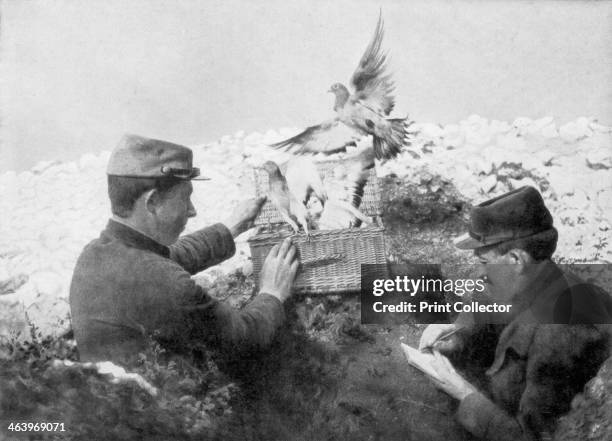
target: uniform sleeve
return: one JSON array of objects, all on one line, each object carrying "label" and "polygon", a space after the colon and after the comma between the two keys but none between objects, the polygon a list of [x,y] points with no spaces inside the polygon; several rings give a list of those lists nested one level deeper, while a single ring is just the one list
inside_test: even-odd
[{"label": "uniform sleeve", "polygon": [[176,273],[167,279],[166,286],[169,290],[166,302],[167,307],[162,313],[158,328],[161,337],[166,341],[180,346],[182,341],[189,340],[205,341],[224,350],[228,349],[240,352],[248,349],[266,347],[272,340],[277,330],[285,319],[283,304],[275,297],[265,293],[260,293],[243,309],[236,309],[211,297],[205,290],[194,282],[188,274],[177,267]]},{"label": "uniform sleeve", "polygon": [[525,376],[525,387],[520,398],[517,415],[513,417],[483,395],[478,393],[469,395],[460,404],[457,414],[458,421],[471,433],[484,440],[536,440],[543,433],[552,433],[558,417],[569,410],[572,398],[597,371],[599,366],[607,356],[607,343],[604,337],[596,327],[583,325],[543,325],[538,328],[528,353]]},{"label": "uniform sleeve", "polygon": [[[456,415],[456,419],[463,427],[477,438],[483,440],[498,441],[519,441],[536,439],[523,425],[520,413],[516,418],[509,414],[482,393],[472,393],[460,402]],[[487,327],[475,323],[472,314],[462,314],[458,318],[457,323],[465,327],[468,332],[464,335],[472,340],[479,334],[483,334]],[[474,350],[474,341],[472,341],[466,350]],[[525,391],[533,387],[528,382]],[[489,360],[486,365],[490,364],[493,360]]]},{"label": "uniform sleeve", "polygon": [[238,310],[224,303],[218,303],[215,308],[213,322],[215,331],[211,340],[215,346],[226,351],[237,353],[265,348],[271,343],[278,329],[285,320],[284,308],[281,301],[274,296],[264,293],[259,293],[244,309]]},{"label": "uniform sleeve", "polygon": [[462,400],[459,406],[456,416],[459,423],[467,430],[479,439],[494,441],[524,441],[536,439],[533,435],[524,430],[520,421],[511,416],[481,393],[472,393]]},{"label": "uniform sleeve", "polygon": [[209,267],[217,264],[233,256],[235,252],[235,242],[228,228],[222,224],[219,223],[200,230],[196,232],[182,237],[174,244],[169,247],[170,253],[170,258],[182,266],[185,270],[191,274],[195,274]]}]

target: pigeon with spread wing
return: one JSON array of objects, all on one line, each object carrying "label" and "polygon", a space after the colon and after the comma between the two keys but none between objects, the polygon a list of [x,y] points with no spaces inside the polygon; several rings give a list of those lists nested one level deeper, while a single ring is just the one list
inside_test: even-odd
[{"label": "pigeon with spread wing", "polygon": [[381,14],[374,35],[351,79],[351,83],[355,91],[352,95],[343,84],[335,83],[329,91],[335,94],[334,109],[337,115],[332,119],[317,125],[309,127],[299,134],[286,140],[273,144],[272,147],[286,150],[295,154],[320,153],[330,154],[346,150],[346,147],[365,135],[372,135],[374,152],[377,159],[392,158],[398,155],[407,138],[407,118],[386,118],[394,108],[395,100],[393,95],[394,85],[389,74],[385,74],[386,54],[382,53],[381,46],[384,32]]}]

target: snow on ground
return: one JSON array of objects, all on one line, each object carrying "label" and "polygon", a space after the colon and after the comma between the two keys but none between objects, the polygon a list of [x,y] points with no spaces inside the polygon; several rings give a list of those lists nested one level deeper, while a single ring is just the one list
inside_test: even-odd
[{"label": "snow on ground", "polygon": [[[583,117],[558,128],[551,117],[534,120],[519,118],[512,123],[490,120],[474,115],[455,125],[415,124],[410,128],[419,131],[412,143],[412,150],[421,154],[418,160],[408,153],[378,166],[379,177],[390,174],[426,184],[435,173],[454,184],[470,203],[478,202],[523,185],[534,185],[542,191],[560,232],[558,255],[573,261],[612,262],[612,245],[609,240],[612,208],[612,128],[600,125],[595,120]],[[0,175],[0,208],[3,214],[0,223],[0,336],[25,330],[26,316],[46,333],[55,333],[67,327],[69,283],[76,260],[84,245],[98,236],[106,224],[110,211],[106,190],[105,168],[110,152],[106,151],[96,154],[87,154],[72,162],[41,162],[30,170],[19,173],[7,172]],[[187,232],[224,219],[238,201],[254,196],[252,167],[270,159],[280,162],[289,156],[266,146],[294,134],[298,129],[281,129],[263,134],[239,132],[210,144],[194,147],[194,161],[212,181],[194,183],[193,200],[199,215],[188,224]],[[201,275],[213,281],[217,274],[240,270],[251,271],[246,233],[238,238],[236,257]]]}]

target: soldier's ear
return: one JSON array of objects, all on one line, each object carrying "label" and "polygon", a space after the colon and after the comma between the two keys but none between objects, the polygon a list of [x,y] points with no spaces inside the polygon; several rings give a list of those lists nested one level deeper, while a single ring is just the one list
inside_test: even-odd
[{"label": "soldier's ear", "polygon": [[156,213],[161,199],[161,195],[157,189],[152,189],[143,194],[143,199],[144,205],[147,211],[152,214]]},{"label": "soldier's ear", "polygon": [[533,263],[533,259],[529,253],[522,249],[510,249],[506,254],[511,264],[518,265],[522,266],[528,264]]}]

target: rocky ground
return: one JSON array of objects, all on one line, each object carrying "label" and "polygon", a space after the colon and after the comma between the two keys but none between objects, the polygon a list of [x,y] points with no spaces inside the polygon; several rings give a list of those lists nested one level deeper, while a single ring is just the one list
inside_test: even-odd
[{"label": "rocky ground", "polygon": [[[453,249],[451,239],[463,229],[470,205],[523,185],[539,187],[552,212],[560,235],[557,261],[566,262],[612,263],[612,245],[609,240],[612,208],[612,129],[585,117],[559,127],[550,117],[537,120],[521,118],[509,123],[472,116],[456,125],[413,124],[415,135],[410,149],[420,157],[407,153],[376,168],[384,186],[387,251],[391,261],[439,263],[447,275],[470,261],[470,255]],[[462,439],[465,435],[451,421],[452,403],[417,376],[409,373],[396,345],[399,340],[415,344],[423,328],[410,324],[395,328],[359,326],[357,300],[353,298],[307,299],[295,305],[294,327],[288,330],[280,352],[284,357],[261,362],[279,365],[284,381],[265,378],[254,381],[251,389],[261,395],[258,421],[248,421],[253,433],[241,434],[253,439],[264,433],[278,440],[292,433],[294,439],[350,437],[357,439],[406,439],[406,432],[414,439]],[[0,174],[2,220],[0,224],[0,339],[6,341],[12,336],[29,337],[28,322],[34,323],[44,335],[59,335],[70,329],[67,298],[72,269],[83,245],[97,236],[109,217],[104,171],[109,152],[82,156],[78,161],[63,163],[41,163],[27,172]],[[296,132],[288,129],[251,134],[237,133],[205,146],[194,147],[195,161],[213,181],[196,184],[193,198],[199,214],[187,227],[190,231],[224,218],[233,205],[253,193],[252,168],[267,159],[282,160],[287,156],[265,146]],[[577,437],[561,439],[608,439],[610,416],[595,409],[603,403],[610,403],[610,368],[606,368],[594,379],[584,395],[574,403],[574,411],[563,423]],[[240,304],[252,286],[247,234],[239,238],[236,256],[221,266],[198,275],[198,281],[222,295],[234,292],[229,301]],[[245,408],[238,418],[254,418]]]}]

